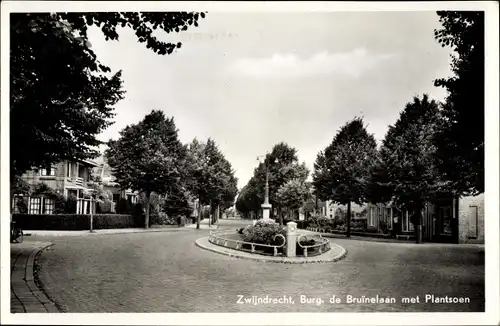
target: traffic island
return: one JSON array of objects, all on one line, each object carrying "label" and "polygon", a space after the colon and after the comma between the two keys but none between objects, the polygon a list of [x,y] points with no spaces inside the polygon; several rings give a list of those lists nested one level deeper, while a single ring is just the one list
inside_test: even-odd
[{"label": "traffic island", "polygon": [[346,249],[336,244],[330,243],[330,250],[322,254],[310,257],[294,257],[272,256],[260,255],[229,248],[211,243],[208,236],[197,240],[196,240],[195,244],[199,247],[203,249],[228,256],[237,258],[254,260],[262,262],[287,263],[299,264],[308,263],[322,263],[335,262],[343,258],[347,255]]}]

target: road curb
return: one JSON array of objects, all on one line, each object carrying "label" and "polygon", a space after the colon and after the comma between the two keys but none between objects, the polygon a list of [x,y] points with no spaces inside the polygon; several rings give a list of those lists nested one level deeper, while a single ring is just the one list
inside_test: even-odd
[{"label": "road curb", "polygon": [[[32,289],[34,295],[44,306],[48,313],[57,313],[61,312],[57,307],[54,301],[52,301],[43,288],[43,285],[37,275],[35,278],[35,269],[34,269],[37,260],[41,255],[44,251],[55,245],[52,243],[36,251],[33,257],[33,263],[31,269],[33,280],[33,285],[37,288]],[[31,254],[30,257],[31,259]]]},{"label": "road curb", "polygon": [[[18,310],[17,313],[55,313],[60,312],[55,305],[46,294],[41,287],[37,285],[37,279],[35,276],[35,262],[38,256],[45,250],[53,245],[53,243],[46,242],[42,242],[39,244],[35,243],[35,247],[22,249],[20,254],[12,266],[11,264],[11,270],[16,272],[11,273],[10,283],[11,281],[11,297],[15,297],[21,306],[17,304],[13,307],[11,301],[11,311]],[[29,250],[29,254],[26,254],[27,258],[23,258],[22,250]]]},{"label": "road curb", "polygon": [[148,229],[133,231],[128,231],[106,232],[102,232],[96,231],[98,232],[80,231],[61,231],[64,232],[75,232],[74,234],[68,233],[58,233],[55,230],[54,233],[47,233],[43,230],[35,231],[37,230],[29,231],[24,231],[26,232],[25,236],[30,236],[49,237],[51,236],[56,237],[60,237],[69,236],[67,237],[80,236],[84,237],[87,236],[99,236],[125,234],[149,233],[162,232],[171,232],[190,231],[194,230],[190,228],[164,228],[166,229],[158,228],[151,228],[153,229]]},{"label": "road curb", "polygon": [[[196,246],[209,251],[220,254],[235,258],[251,260],[268,263],[300,264],[323,263],[330,263],[339,261],[347,256],[347,250],[343,247],[337,244],[331,243],[332,248],[334,246],[340,249],[340,253],[328,259],[324,259],[326,256],[320,257],[316,256],[312,257],[304,258],[303,257],[287,258],[268,256],[260,256],[256,254],[249,254],[228,248],[221,247],[213,244],[208,241],[208,236],[195,241]],[[328,255],[328,253],[322,255]]]}]

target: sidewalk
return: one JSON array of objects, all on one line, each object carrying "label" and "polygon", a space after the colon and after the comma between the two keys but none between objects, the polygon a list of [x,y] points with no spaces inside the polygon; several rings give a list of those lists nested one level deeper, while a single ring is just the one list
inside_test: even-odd
[{"label": "sidewalk", "polygon": [[[101,235],[118,234],[139,233],[162,232],[190,231],[196,228],[196,224],[186,226],[182,227],[173,226],[157,226],[153,225],[152,227],[147,229],[141,228],[113,229],[103,229],[95,230],[92,233],[88,230],[77,231],[55,230],[23,230],[25,236],[90,236]],[[207,224],[201,224],[199,229],[215,229],[218,227],[214,226],[209,228]]]},{"label": "sidewalk", "polygon": [[56,307],[38,287],[35,283],[34,278],[34,264],[35,258],[40,251],[52,244],[50,242],[32,241],[24,241],[23,243],[17,244],[11,244],[11,313],[47,313],[45,312],[55,313],[59,312]]},{"label": "sidewalk", "polygon": [[388,239],[382,238],[369,237],[361,236],[357,236],[351,235],[348,239],[344,234],[324,233],[307,230],[303,229],[299,229],[297,232],[304,235],[321,235],[322,237],[329,238],[351,240],[372,242],[393,243],[402,245],[407,244],[422,246],[439,246],[443,247],[447,246],[454,247],[474,247],[484,249],[484,244],[463,243],[459,244],[455,243],[443,243],[425,242],[418,244],[416,244],[415,240],[396,239],[392,238]]}]

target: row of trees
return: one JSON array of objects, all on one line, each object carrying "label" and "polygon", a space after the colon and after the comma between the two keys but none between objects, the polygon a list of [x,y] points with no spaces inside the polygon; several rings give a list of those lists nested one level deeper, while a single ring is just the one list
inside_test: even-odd
[{"label": "row of trees", "polygon": [[[210,205],[212,213],[217,209],[224,210],[232,206],[237,192],[237,179],[234,175],[234,170],[217,146],[214,140],[210,139],[205,142],[195,139],[189,144],[182,144],[179,138],[174,119],[166,117],[162,111],[154,110],[138,123],[126,127],[121,131],[119,140],[110,140],[105,153],[106,159],[112,170],[117,182],[122,188],[135,190],[144,194],[146,228],[149,224],[151,194],[155,193],[166,197],[167,212],[178,214],[187,211],[189,203],[197,199],[200,205]],[[199,228],[201,210],[199,210],[197,224]]]},{"label": "row of trees", "polygon": [[[435,80],[435,86],[447,88],[448,96],[443,104],[431,99],[425,94],[421,97],[415,97],[407,104],[394,125],[390,126],[382,145],[378,147],[374,137],[368,133],[362,118],[355,118],[341,127],[330,144],[318,154],[314,165],[313,182],[314,193],[320,200],[331,200],[347,206],[347,236],[350,236],[351,202],[361,204],[367,202],[382,203],[391,201],[398,207],[412,212],[412,223],[416,226],[417,242],[421,236],[422,208],[428,201],[441,196],[453,196],[474,195],[484,192],[484,12],[458,12],[444,11],[437,13],[442,26],[434,35],[437,41],[444,46],[451,46],[455,52],[452,56],[452,78]],[[273,176],[279,176],[281,170],[270,163],[271,203],[280,207],[280,199],[291,198],[289,205],[302,205],[302,199],[297,188],[299,184],[304,184],[307,173],[292,184],[291,178],[275,180]],[[256,169],[252,178],[242,191],[236,205],[239,212],[258,211],[263,200],[263,165]],[[266,165],[278,156],[274,152],[266,158]],[[296,159],[294,150],[290,150],[291,157]],[[295,198],[289,193],[296,193]]]},{"label": "row of trees", "polygon": [[240,191],[236,204],[236,208],[244,217],[248,217],[251,213],[260,211],[264,198],[266,175],[268,173],[269,195],[269,201],[273,208],[277,210],[280,223],[282,223],[282,214],[284,209],[289,210],[295,213],[310,196],[310,184],[306,181],[309,175],[309,171],[304,163],[299,162],[296,149],[283,142],[275,145],[270,153],[266,154],[265,158],[254,170],[254,174],[247,184]]},{"label": "row of trees", "polygon": [[368,133],[362,118],[356,118],[346,123],[335,136],[331,144],[318,154],[314,167],[313,185],[320,200],[330,200],[347,206],[347,224],[346,237],[350,236],[351,203],[362,204],[367,202],[384,203],[391,201],[396,207],[413,212],[412,222],[418,229],[421,224],[420,213],[426,203],[440,196],[452,194],[451,184],[446,182],[439,168],[436,143],[438,132],[443,126],[443,120],[438,103],[424,94],[422,98],[414,97],[413,101],[408,103],[395,124],[390,127],[379,149],[373,135]]},{"label": "row of trees", "polygon": [[445,103],[438,103],[427,96],[415,97],[407,104],[394,125],[390,126],[381,147],[377,148],[373,135],[368,134],[361,118],[356,118],[344,125],[336,135],[330,145],[318,154],[313,177],[313,184],[319,198],[348,205],[347,237],[350,237],[350,203],[376,202],[375,203],[392,201],[396,206],[412,212],[411,222],[415,225],[417,243],[421,240],[422,209],[426,203],[441,196],[453,196],[474,195],[484,192],[484,12],[437,12],[443,28],[435,31],[435,38],[444,46],[451,46],[456,53],[452,56],[452,78],[435,80],[435,85],[447,88],[448,94]]}]

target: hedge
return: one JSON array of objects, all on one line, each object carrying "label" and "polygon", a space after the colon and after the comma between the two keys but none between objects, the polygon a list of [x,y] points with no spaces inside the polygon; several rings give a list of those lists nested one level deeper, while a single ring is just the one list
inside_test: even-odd
[{"label": "hedge", "polygon": [[[35,214],[13,214],[13,221],[23,229],[26,230],[90,230],[90,214]],[[141,216],[135,216],[128,214],[93,214],[93,229],[104,229],[137,228],[144,227],[144,218]]]}]

